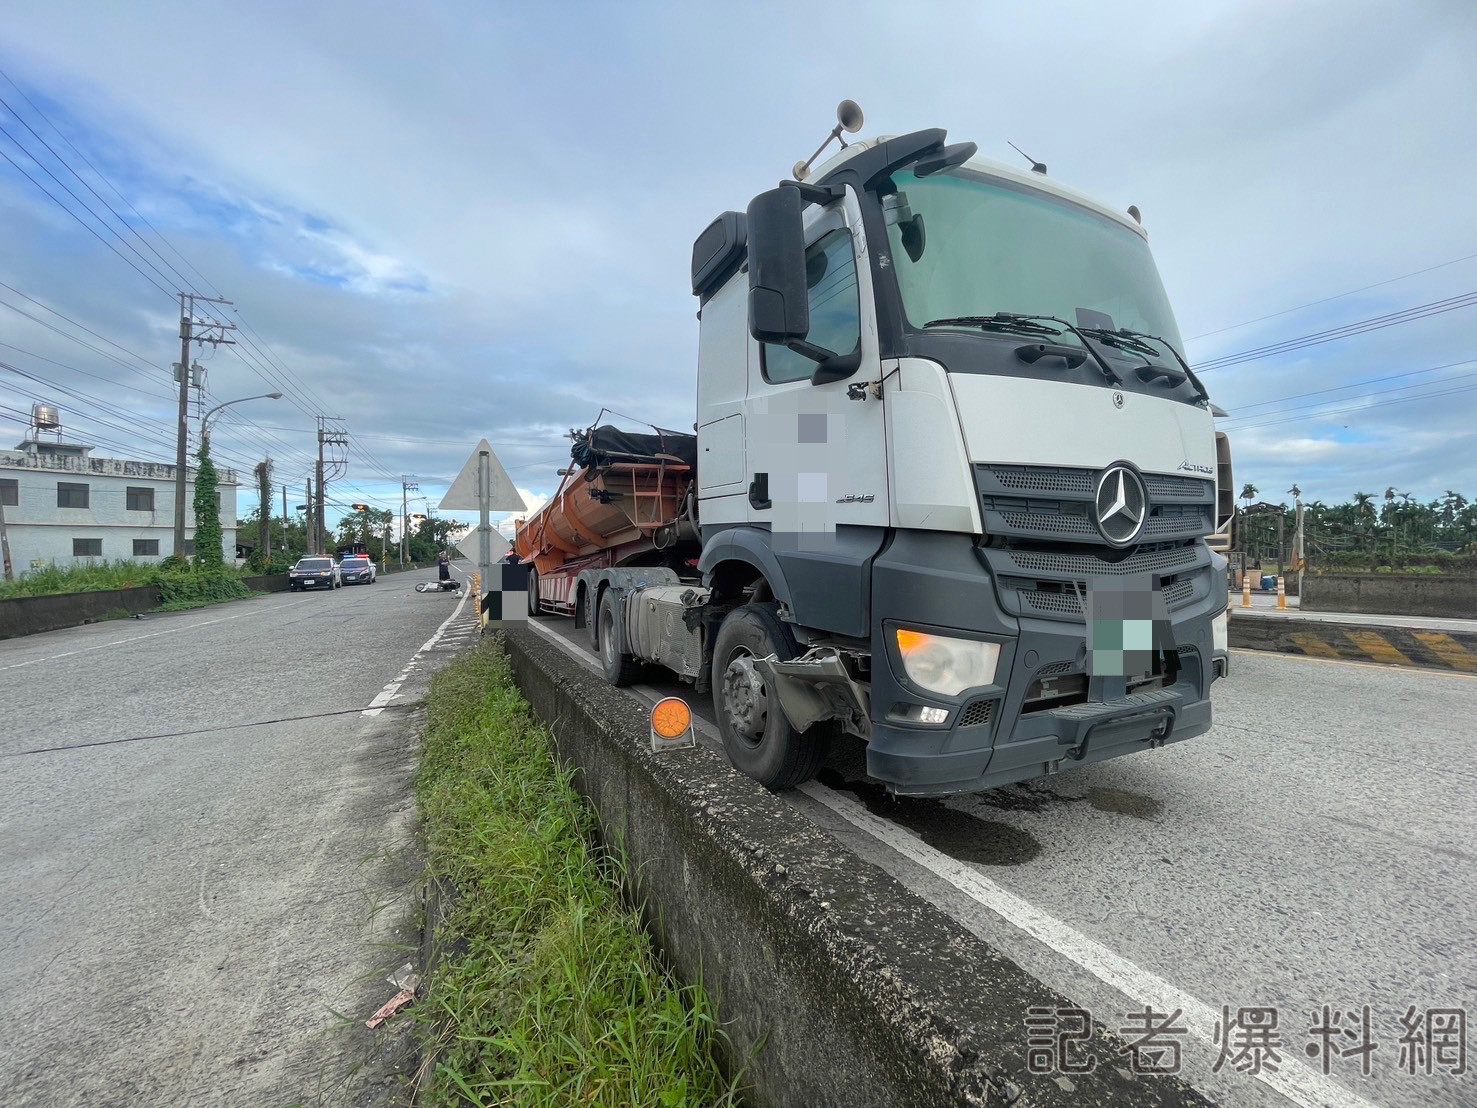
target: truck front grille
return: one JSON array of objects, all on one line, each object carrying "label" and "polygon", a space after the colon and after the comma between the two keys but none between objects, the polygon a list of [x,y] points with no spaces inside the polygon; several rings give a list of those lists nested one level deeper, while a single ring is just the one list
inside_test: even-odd
[{"label": "truck front grille", "polygon": [[[980,464],[974,470],[986,534],[1095,545],[1106,545],[1093,518],[1093,497],[1101,471],[1085,468]],[[1144,474],[1150,512],[1139,541],[1186,541],[1204,537],[1214,531],[1215,482],[1172,474]]]},{"label": "truck front grille", "polygon": [[[1037,582],[1021,583],[1016,590],[1021,600],[1022,614],[1043,614],[1059,618],[1063,616],[1076,620],[1084,619],[1081,598],[1071,587],[1061,588],[1061,582]],[[1174,581],[1161,591],[1167,611],[1171,614],[1194,600],[1194,578],[1188,577]],[[1086,584],[1078,581],[1078,588],[1086,595]]]},{"label": "truck front grille", "polygon": [[1116,562],[1107,562],[1093,554],[1082,554],[1014,549],[1005,552],[1007,559],[1020,571],[1078,578],[1090,576],[1122,576],[1149,573],[1166,573],[1186,569],[1199,564],[1202,556],[1194,545],[1184,545],[1166,549],[1148,550],[1140,549],[1131,556]]}]

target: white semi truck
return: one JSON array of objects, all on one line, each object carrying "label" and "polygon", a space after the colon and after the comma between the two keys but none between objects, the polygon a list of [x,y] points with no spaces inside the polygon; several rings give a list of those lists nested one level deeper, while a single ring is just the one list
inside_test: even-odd
[{"label": "white semi truck", "polygon": [[[551,503],[518,526],[517,551],[532,564],[530,613],[571,615],[586,628],[611,683],[631,682],[643,664],[659,664],[711,695],[726,751],[734,766],[776,791],[812,777],[840,730],[866,740],[868,773],[899,795],[938,795],[976,791],[1199,736],[1211,727],[1210,684],[1228,671],[1226,562],[1206,541],[1224,531],[1233,505],[1228,447],[1205,390],[1189,366],[1136,209],[1116,212],[1032,170],[993,163],[935,129],[859,142],[713,221],[694,243],[690,285],[701,306],[695,434],[631,435],[603,425],[575,434],[574,464]],[[846,101],[833,139],[860,126],[860,110]]]}]

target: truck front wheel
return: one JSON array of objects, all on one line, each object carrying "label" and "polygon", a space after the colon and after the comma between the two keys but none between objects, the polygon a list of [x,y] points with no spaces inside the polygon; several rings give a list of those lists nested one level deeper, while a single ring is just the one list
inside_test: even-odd
[{"label": "truck front wheel", "polygon": [[753,662],[774,654],[780,660],[792,660],[801,652],[793,635],[779,619],[774,604],[747,604],[730,612],[718,630],[714,652],[712,685],[715,711],[727,756],[734,767],[775,792],[795,787],[816,775],[828,753],[833,727],[827,722],[817,723],[803,733],[796,731],[784,714],[777,697]]},{"label": "truck front wheel", "polygon": [[528,615],[531,619],[540,615],[539,591],[537,570],[530,567],[527,586],[527,599]]}]

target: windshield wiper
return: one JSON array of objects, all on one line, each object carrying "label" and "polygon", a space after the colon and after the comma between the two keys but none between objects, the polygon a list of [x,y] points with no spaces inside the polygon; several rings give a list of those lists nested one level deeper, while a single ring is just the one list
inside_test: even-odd
[{"label": "windshield wiper", "polygon": [[1143,355],[1158,356],[1161,352],[1140,339],[1133,333],[1125,331],[1116,331],[1105,328],[1083,327],[1082,332],[1109,346],[1119,348]]},{"label": "windshield wiper", "polygon": [[923,324],[925,328],[940,326],[970,326],[1001,333],[1058,336],[1062,334],[1060,330],[1034,321],[1028,318],[1007,313],[998,313],[992,316],[969,316],[949,317],[933,320]]},{"label": "windshield wiper", "polygon": [[1059,324],[1079,339],[1084,347],[1090,354],[1108,381],[1113,384],[1122,384],[1123,380],[1101,355],[1093,344],[1089,342],[1084,331],[1066,320],[1059,317],[1042,315],[1028,315],[1013,313],[998,313],[994,318],[1026,322],[1036,322],[1043,321]]},{"label": "windshield wiper", "polygon": [[1160,351],[1150,348],[1148,342],[1156,343],[1168,350],[1184,371],[1184,376],[1173,375],[1161,368],[1159,372],[1177,386],[1187,380],[1192,384],[1201,400],[1209,401],[1209,394],[1197,376],[1172,343],[1162,337],[1128,329],[1110,330],[1102,328],[1091,328],[1084,330],[1110,345],[1117,345],[1144,355],[1160,355]]}]

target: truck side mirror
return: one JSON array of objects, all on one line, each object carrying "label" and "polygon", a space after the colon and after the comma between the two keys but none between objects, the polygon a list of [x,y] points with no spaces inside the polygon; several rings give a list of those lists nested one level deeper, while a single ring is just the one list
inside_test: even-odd
[{"label": "truck side mirror", "polygon": [[754,196],[747,209],[749,281],[749,323],[751,336],[757,341],[782,345],[805,340],[809,330],[804,233],[802,215],[804,203],[800,190],[792,185],[784,185]]}]

